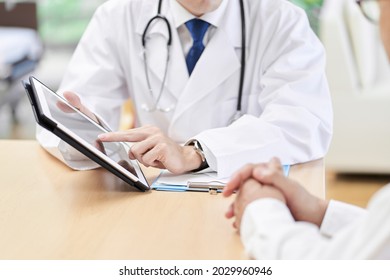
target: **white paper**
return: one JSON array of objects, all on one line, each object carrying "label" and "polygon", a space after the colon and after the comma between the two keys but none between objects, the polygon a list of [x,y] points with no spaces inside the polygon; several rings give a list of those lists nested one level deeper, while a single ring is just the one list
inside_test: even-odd
[{"label": "white paper", "polygon": [[180,175],[175,175],[171,173],[168,171],[164,170],[160,175],[157,180],[154,184],[159,185],[186,186],[188,182],[205,182],[225,184],[229,181],[230,178],[224,178],[222,179],[217,177],[217,173],[215,172],[203,173],[192,173]]}]

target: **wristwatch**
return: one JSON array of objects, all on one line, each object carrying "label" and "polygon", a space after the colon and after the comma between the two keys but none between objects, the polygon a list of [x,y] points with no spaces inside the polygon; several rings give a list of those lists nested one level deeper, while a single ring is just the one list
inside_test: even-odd
[{"label": "wristwatch", "polygon": [[192,172],[196,172],[200,171],[209,167],[202,148],[200,143],[195,139],[191,139],[193,140],[189,140],[186,144],[185,142],[185,146],[191,146],[193,147],[195,152],[201,157],[202,162],[200,166],[201,167],[195,168],[197,169],[192,170]]}]

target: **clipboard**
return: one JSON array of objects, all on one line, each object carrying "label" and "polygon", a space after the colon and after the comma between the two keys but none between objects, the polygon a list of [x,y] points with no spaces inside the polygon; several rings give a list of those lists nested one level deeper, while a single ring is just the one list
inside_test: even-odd
[{"label": "clipboard", "polygon": [[[158,191],[184,192],[188,191],[201,192],[207,192],[212,195],[216,195],[221,192],[229,180],[229,178],[217,178],[216,172],[206,173],[201,173],[178,175],[176,176],[165,170],[160,173],[160,174],[154,182],[152,183],[151,188]],[[288,176],[290,169],[290,165],[284,165],[283,170],[285,175]]]}]

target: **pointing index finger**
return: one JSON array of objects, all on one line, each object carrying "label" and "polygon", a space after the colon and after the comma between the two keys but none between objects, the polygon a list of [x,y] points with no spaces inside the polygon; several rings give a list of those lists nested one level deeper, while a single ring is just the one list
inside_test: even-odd
[{"label": "pointing index finger", "polygon": [[109,133],[100,134],[98,137],[101,141],[106,142],[139,142],[144,140],[148,137],[142,133],[130,130],[126,130],[128,131],[107,132]]}]

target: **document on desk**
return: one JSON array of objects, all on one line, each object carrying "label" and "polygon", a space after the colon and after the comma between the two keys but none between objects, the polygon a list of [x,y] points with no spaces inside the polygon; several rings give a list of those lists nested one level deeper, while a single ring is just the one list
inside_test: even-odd
[{"label": "document on desk", "polygon": [[[224,187],[231,178],[219,178],[216,172],[200,173],[190,173],[179,175],[175,175],[164,169],[160,174],[158,178],[154,181],[151,187],[155,190],[162,191],[171,191],[180,192],[189,191],[208,192],[211,194],[216,194],[222,191]],[[290,166],[288,165],[283,166],[285,175],[288,176]]]}]

